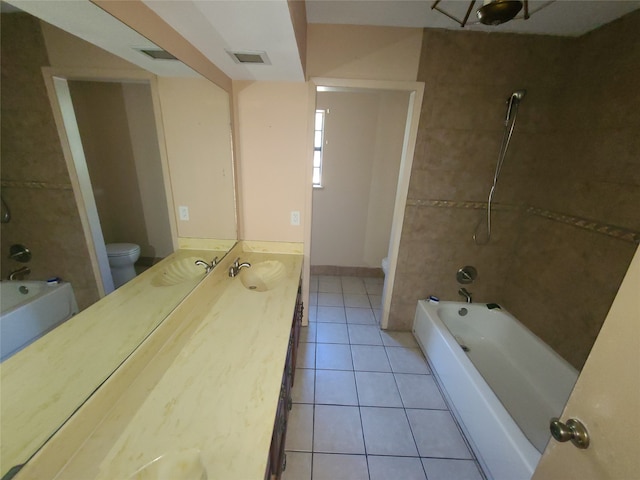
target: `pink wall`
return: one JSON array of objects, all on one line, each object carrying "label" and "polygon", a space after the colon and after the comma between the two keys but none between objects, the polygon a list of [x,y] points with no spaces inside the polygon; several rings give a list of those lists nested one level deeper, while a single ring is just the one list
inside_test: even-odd
[{"label": "pink wall", "polygon": [[[304,233],[306,228],[310,233],[309,222],[311,195],[311,172],[309,166],[311,145],[308,141],[309,113],[314,107],[315,94],[306,83],[233,81],[236,160],[238,181],[239,239],[299,242],[309,241],[310,237]],[[422,38],[422,29],[309,24],[307,34],[307,76],[353,79],[416,81]],[[290,225],[291,210],[300,211],[302,216],[300,227]]]},{"label": "pink wall", "polygon": [[335,266],[380,268],[381,260],[387,257],[408,106],[408,92],[373,91],[360,92],[319,92],[317,96],[317,108],[327,109],[325,128],[325,145],[323,157],[323,188],[313,189],[313,207],[311,264],[315,266]]},{"label": "pink wall", "polygon": [[235,153],[239,186],[237,194],[240,208],[239,230],[241,239],[268,241],[303,242],[304,223],[308,220],[302,216],[300,226],[291,226],[290,221],[290,211],[298,211],[303,215],[305,208],[305,191],[311,187],[311,179],[306,177],[308,88],[306,83],[234,81],[234,101],[236,112],[237,149]]},{"label": "pink wall", "polygon": [[311,24],[308,26],[307,77],[322,77],[379,80],[401,80],[416,81],[422,40],[422,30],[417,28],[378,27],[368,26]]}]

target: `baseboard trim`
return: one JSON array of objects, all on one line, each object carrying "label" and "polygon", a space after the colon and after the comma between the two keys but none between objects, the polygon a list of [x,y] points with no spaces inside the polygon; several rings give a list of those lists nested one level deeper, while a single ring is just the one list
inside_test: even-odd
[{"label": "baseboard trim", "polygon": [[344,276],[367,277],[373,277],[384,278],[384,274],[382,268],[362,267],[337,266],[323,265],[311,265],[311,275],[321,275]]},{"label": "baseboard trim", "polygon": [[162,260],[163,260],[163,258],[157,257],[145,257],[141,256],[135,264],[141,266],[146,267],[150,267],[156,264]]}]

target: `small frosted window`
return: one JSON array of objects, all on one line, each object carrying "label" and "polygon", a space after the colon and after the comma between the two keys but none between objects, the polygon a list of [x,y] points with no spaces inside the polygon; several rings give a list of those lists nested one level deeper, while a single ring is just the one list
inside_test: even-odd
[{"label": "small frosted window", "polygon": [[322,187],[322,164],[323,158],[324,136],[324,121],[326,112],[323,110],[316,110],[314,133],[314,146],[313,169],[313,178],[312,176],[313,187],[319,188]]}]

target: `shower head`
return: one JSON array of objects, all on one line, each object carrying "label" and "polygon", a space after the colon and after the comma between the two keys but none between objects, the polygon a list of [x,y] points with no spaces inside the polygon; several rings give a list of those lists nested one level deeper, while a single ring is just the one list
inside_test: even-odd
[{"label": "shower head", "polygon": [[511,119],[519,104],[526,94],[526,89],[521,89],[513,92],[508,98],[506,103],[508,104],[507,112],[505,120],[505,125],[507,125]]},{"label": "shower head", "polygon": [[498,25],[510,21],[519,13],[523,6],[523,2],[519,0],[491,0],[486,2],[477,12],[477,17],[482,24],[489,25]]},{"label": "shower head", "polygon": [[527,92],[525,89],[520,89],[522,90],[517,90],[513,92],[510,98],[513,98],[518,100],[519,101],[523,99]]}]

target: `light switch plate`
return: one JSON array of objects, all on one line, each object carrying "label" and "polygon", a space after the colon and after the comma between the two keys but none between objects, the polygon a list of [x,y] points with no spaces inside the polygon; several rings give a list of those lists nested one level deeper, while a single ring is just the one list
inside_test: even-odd
[{"label": "light switch plate", "polygon": [[179,206],[179,219],[182,221],[188,221],[189,219],[189,208],[186,206]]},{"label": "light switch plate", "polygon": [[291,225],[295,226],[299,226],[300,224],[300,212],[298,211],[291,211]]}]

